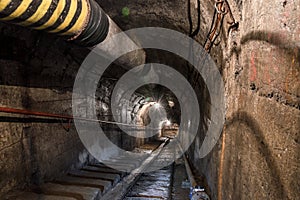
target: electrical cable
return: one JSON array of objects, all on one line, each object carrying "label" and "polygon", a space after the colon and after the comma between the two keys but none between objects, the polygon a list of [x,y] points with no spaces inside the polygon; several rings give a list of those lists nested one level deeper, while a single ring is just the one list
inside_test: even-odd
[{"label": "electrical cable", "polygon": [[80,117],[76,117],[69,115],[62,115],[49,113],[32,111],[28,110],[12,108],[4,107],[0,107],[0,112],[14,114],[19,114],[35,116],[46,117],[60,119],[74,120],[74,119],[91,122],[95,122],[108,124],[112,124],[125,126],[132,127],[137,127],[144,128],[144,126],[138,125],[129,124],[125,123],[110,121],[96,119],[92,119]]},{"label": "electrical cable", "polygon": [[[197,0],[197,26],[195,30],[193,32],[193,24],[191,10],[191,0],[188,0],[187,11],[188,15],[189,29],[189,35],[192,39],[193,38],[198,34],[200,30],[201,12],[200,4],[200,0]],[[188,71],[188,77],[189,81],[190,79],[193,75],[194,71],[195,71],[193,67],[192,68],[188,62],[186,62],[187,67]],[[194,52],[191,52],[191,44],[189,44],[190,48],[189,49],[189,56]]]}]

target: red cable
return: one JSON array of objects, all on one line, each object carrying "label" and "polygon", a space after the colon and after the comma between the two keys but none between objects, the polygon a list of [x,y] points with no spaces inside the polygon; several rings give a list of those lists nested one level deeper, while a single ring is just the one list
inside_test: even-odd
[{"label": "red cable", "polygon": [[0,112],[18,114],[31,115],[36,116],[49,117],[54,118],[67,119],[71,120],[76,119],[85,121],[96,122],[104,123],[108,124],[112,124],[128,126],[133,127],[144,127],[142,126],[131,124],[127,124],[119,122],[107,121],[95,119],[91,119],[80,117],[76,117],[69,115],[64,115],[54,114],[42,112],[37,112],[28,110],[20,109],[13,108],[3,107],[0,106]]},{"label": "red cable", "polygon": [[73,119],[73,116],[67,115],[63,115],[55,114],[40,112],[31,111],[29,110],[19,109],[4,107],[0,107],[0,112],[11,113],[18,114],[31,115],[38,116],[49,117],[65,119]]}]

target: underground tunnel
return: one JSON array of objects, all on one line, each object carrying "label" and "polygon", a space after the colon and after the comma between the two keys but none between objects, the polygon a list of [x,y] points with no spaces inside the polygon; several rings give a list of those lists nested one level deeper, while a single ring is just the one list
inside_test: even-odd
[{"label": "underground tunnel", "polygon": [[300,198],[300,39],[300,0],[277,0],[271,1],[249,0],[82,0],[0,0],[0,200],[86,200],[109,199],[139,200],[158,199],[183,200],[263,199],[296,200]]}]

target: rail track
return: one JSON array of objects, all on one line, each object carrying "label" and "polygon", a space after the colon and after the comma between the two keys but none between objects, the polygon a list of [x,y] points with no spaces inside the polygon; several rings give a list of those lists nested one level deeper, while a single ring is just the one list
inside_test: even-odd
[{"label": "rail track", "polygon": [[[108,160],[113,164],[123,166],[128,168],[130,173],[118,171],[103,164],[98,162],[92,162],[78,170],[71,170],[66,174],[51,181],[35,187],[32,187],[25,191],[15,191],[2,199],[27,200],[155,200],[168,199],[179,200],[192,199],[190,192],[191,183],[190,170],[186,170],[186,164],[187,160],[183,158],[177,159],[174,163],[176,151],[180,151],[180,148],[174,150],[174,148],[164,148],[172,139],[164,138],[159,141],[155,141],[140,147],[139,151],[146,151],[145,155],[135,159],[131,160],[122,157],[118,157]],[[142,172],[151,170],[153,167],[154,171],[143,173]]]}]

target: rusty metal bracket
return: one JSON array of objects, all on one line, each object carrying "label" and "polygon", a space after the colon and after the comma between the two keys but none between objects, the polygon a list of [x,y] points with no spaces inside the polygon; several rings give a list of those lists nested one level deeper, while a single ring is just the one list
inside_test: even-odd
[{"label": "rusty metal bracket", "polygon": [[[223,23],[225,15],[229,14],[229,21],[226,23],[229,24],[228,33],[229,35],[230,30],[237,30],[239,23],[235,21],[235,20],[227,0],[216,0],[215,3],[214,7],[214,11],[212,23],[204,44],[204,48],[207,53],[210,53],[210,51],[213,45],[217,45],[220,43],[216,44],[216,40],[222,31],[223,25]],[[200,77],[200,74],[195,74],[195,78],[192,84],[195,87]],[[193,77],[193,72],[192,75]]]},{"label": "rusty metal bracket", "polygon": [[225,15],[229,14],[229,19],[230,19],[227,23],[230,25],[228,31],[237,29],[239,24],[235,20],[227,0],[216,0],[215,5],[214,4],[215,9],[212,22],[211,27],[205,41],[204,46],[205,50],[209,53],[216,40],[222,31],[224,19]]}]

